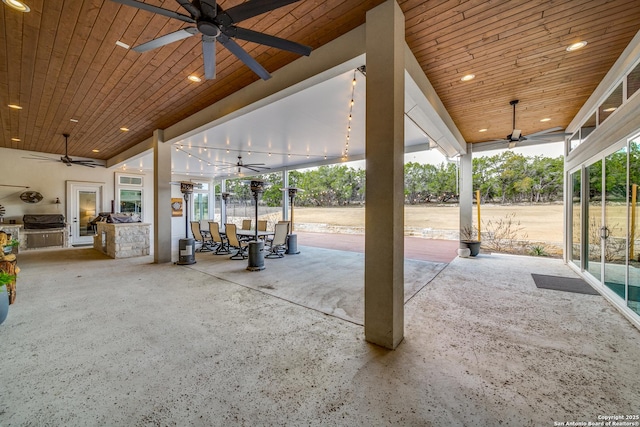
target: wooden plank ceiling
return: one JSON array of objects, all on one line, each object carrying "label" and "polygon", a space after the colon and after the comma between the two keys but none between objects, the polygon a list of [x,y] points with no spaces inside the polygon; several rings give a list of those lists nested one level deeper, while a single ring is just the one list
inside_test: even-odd
[{"label": "wooden plank ceiling", "polygon": [[[216,80],[193,83],[186,76],[204,74],[199,36],[141,54],[114,45],[117,40],[134,46],[183,27],[182,22],[105,0],[25,0],[32,11],[24,14],[0,5],[0,114],[2,147],[54,153],[64,152],[64,133],[70,133],[69,155],[107,159],[151,136],[154,129],[165,128],[259,79],[225,49],[218,48]],[[525,135],[555,126],[565,128],[640,27],[640,8],[635,0],[399,0],[406,17],[406,40],[467,142],[474,142],[504,138],[512,131],[510,99],[518,99],[517,126]],[[304,0],[243,22],[240,26],[285,38],[316,48],[363,24],[366,11],[383,2],[379,0]],[[296,59],[296,55],[252,43],[239,43],[271,73]],[[150,4],[184,13],[175,0],[144,0]],[[589,42],[585,49],[567,53],[567,45],[582,40]],[[242,0],[225,0],[218,3],[226,10]],[[469,82],[459,81],[462,76],[473,72],[477,77]],[[7,104],[19,104],[23,110],[8,109]],[[551,118],[543,124],[540,119]]]}]

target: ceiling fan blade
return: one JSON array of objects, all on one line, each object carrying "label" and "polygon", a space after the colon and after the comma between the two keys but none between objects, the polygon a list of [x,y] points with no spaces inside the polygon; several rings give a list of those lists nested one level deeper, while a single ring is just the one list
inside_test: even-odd
[{"label": "ceiling fan blade", "polygon": [[561,133],[552,133],[563,130],[563,128],[561,127],[554,127],[527,135],[525,136],[528,138],[532,138],[541,137],[549,134],[556,136],[560,135],[567,136],[571,134]]},{"label": "ceiling fan blade", "polygon": [[73,164],[80,165],[88,167],[95,168],[96,164],[92,163],[87,163],[83,161],[76,161],[74,160],[69,163],[66,164],[69,166],[70,166]]},{"label": "ceiling fan blade", "polygon": [[216,61],[215,57],[216,52],[215,39],[214,37],[202,35],[202,40],[203,58],[205,74],[205,79],[215,79],[216,75]]},{"label": "ceiling fan blade", "polygon": [[271,169],[269,168],[264,168],[264,167],[260,169],[255,168],[251,167],[243,166],[244,167],[247,169],[257,173],[263,172],[264,169]]},{"label": "ceiling fan blade", "polygon": [[310,55],[312,48],[292,41],[247,29],[235,27],[231,27],[224,31],[227,36],[236,38],[247,41],[269,46],[306,56]]},{"label": "ceiling fan blade", "polygon": [[186,22],[191,23],[195,23],[195,20],[188,16],[172,11],[154,6],[134,0],[111,0],[114,2],[134,7],[154,13],[177,19]]},{"label": "ceiling fan blade", "polygon": [[292,3],[297,2],[301,0],[254,0],[242,3],[229,9],[225,12],[231,19],[232,23],[237,23],[261,14],[274,10]]},{"label": "ceiling fan blade", "polygon": [[216,17],[217,13],[217,8],[216,1],[214,0],[200,0],[200,7],[202,11],[203,14],[207,17],[212,19]]},{"label": "ceiling fan blade", "polygon": [[58,161],[60,160],[50,158],[50,157],[39,155],[33,154],[28,157],[21,157],[25,159],[38,160]]},{"label": "ceiling fan blade", "polygon": [[254,167],[257,166],[259,167],[265,165],[265,163],[254,163],[252,164],[244,164],[244,166],[250,166]]},{"label": "ceiling fan blade", "polygon": [[199,9],[195,6],[188,0],[176,0],[183,8],[189,12],[194,19],[196,19],[200,18],[201,14]]},{"label": "ceiling fan blade", "polygon": [[506,140],[496,140],[474,143],[472,145],[472,151],[473,153],[477,152],[493,150],[503,148],[505,148],[514,141]]},{"label": "ceiling fan blade", "polygon": [[145,52],[156,48],[161,47],[174,42],[190,37],[199,32],[195,27],[188,27],[163,36],[157,38],[150,41],[137,46],[131,49],[137,52]]},{"label": "ceiling fan blade", "polygon": [[220,34],[217,39],[221,44],[235,55],[239,59],[243,62],[253,71],[264,80],[268,80],[272,76],[253,58],[240,46],[234,41],[229,38],[224,34]]}]

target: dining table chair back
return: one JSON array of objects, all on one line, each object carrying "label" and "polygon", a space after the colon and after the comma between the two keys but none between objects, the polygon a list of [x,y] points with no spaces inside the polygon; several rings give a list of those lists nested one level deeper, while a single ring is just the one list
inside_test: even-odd
[{"label": "dining table chair back", "polygon": [[241,229],[246,230],[250,230],[252,225],[252,220],[250,219],[245,219],[242,221],[242,225]]},{"label": "dining table chair back", "polygon": [[215,253],[216,255],[229,254],[229,247],[228,243],[225,239],[220,232],[219,225],[217,222],[211,221],[209,223],[209,232],[211,236],[212,241],[214,245]]},{"label": "dining table chair back", "polygon": [[209,236],[205,237],[201,231],[200,226],[200,221],[191,221],[191,230],[195,241],[200,243],[200,248],[195,251],[204,252],[212,250],[211,243],[211,239]]},{"label": "dining table chair back", "polygon": [[284,254],[286,250],[288,233],[288,224],[284,223],[279,223],[275,225],[275,233],[273,239],[269,248],[269,253],[264,257],[269,258],[275,257],[280,258],[284,257]]},{"label": "dining table chair back", "polygon": [[230,257],[230,259],[243,259],[247,258],[247,253],[248,243],[244,241],[241,241],[238,239],[236,225],[234,224],[225,224],[225,233],[227,237],[229,247],[237,249],[237,252]]}]

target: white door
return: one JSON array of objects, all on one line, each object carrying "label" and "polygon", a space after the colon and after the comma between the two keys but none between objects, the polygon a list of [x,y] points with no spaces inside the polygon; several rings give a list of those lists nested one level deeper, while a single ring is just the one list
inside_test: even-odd
[{"label": "white door", "polygon": [[70,230],[69,241],[71,245],[89,245],[93,244],[93,238],[95,231],[91,223],[102,210],[102,184],[80,183],[68,183],[67,194],[68,205],[67,206],[67,222],[70,226]]}]

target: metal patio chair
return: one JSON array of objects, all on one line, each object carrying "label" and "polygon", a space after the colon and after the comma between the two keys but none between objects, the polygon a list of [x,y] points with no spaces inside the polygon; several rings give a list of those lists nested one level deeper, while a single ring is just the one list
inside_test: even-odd
[{"label": "metal patio chair", "polygon": [[279,223],[275,225],[275,233],[273,239],[269,248],[269,252],[264,258],[274,258],[272,257],[280,258],[284,257],[284,253],[286,252],[287,246],[288,228],[288,224],[283,223]]},{"label": "metal patio chair", "polygon": [[237,230],[235,224],[225,224],[225,232],[228,242],[229,248],[234,248],[238,251],[229,258],[236,260],[242,259],[246,259],[248,256],[247,252],[248,250],[248,242],[239,240],[236,232]]}]

